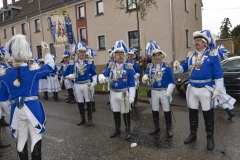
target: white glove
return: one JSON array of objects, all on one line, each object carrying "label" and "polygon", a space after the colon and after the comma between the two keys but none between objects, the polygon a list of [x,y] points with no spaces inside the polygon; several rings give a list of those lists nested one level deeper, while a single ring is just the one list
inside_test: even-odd
[{"label": "white glove", "polygon": [[65,76],[66,79],[70,80],[70,77],[69,76]]},{"label": "white glove", "polygon": [[63,80],[61,79],[60,81],[60,85],[62,85],[63,84]]},{"label": "white glove", "polygon": [[76,77],[76,73],[73,73],[71,77],[71,79],[75,79]]},{"label": "white glove", "polygon": [[138,80],[140,75],[141,74],[137,73],[134,75],[134,79],[137,80]]},{"label": "white glove", "polygon": [[180,65],[180,62],[179,61],[175,61],[173,64],[174,70],[177,70]]},{"label": "white glove", "polygon": [[45,41],[41,41],[41,45],[43,49],[43,50],[48,49],[49,49],[49,47],[47,43]]},{"label": "white glove", "polygon": [[171,94],[168,92],[167,91],[164,95],[167,97],[169,97]]},{"label": "white glove", "polygon": [[146,73],[142,78],[142,82],[145,83],[149,80],[148,75]]},{"label": "white glove", "polygon": [[107,78],[105,76],[101,81],[103,82],[101,83],[106,83],[107,82]]},{"label": "white glove", "polygon": [[91,83],[89,87],[90,90],[94,90],[93,89],[96,84],[95,83]]},{"label": "white glove", "polygon": [[213,99],[219,95],[220,94],[218,90],[214,90],[213,93],[212,99]]},{"label": "white glove", "polygon": [[129,102],[130,104],[134,102],[134,98],[133,97],[129,97]]}]

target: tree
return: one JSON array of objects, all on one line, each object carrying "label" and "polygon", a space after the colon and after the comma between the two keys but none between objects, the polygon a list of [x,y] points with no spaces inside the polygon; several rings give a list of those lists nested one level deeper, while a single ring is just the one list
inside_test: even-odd
[{"label": "tree", "polygon": [[231,29],[232,25],[229,18],[224,18],[224,21],[223,19],[222,24],[220,28],[220,39],[232,38],[231,37],[231,32],[230,27]]},{"label": "tree", "polygon": [[[145,18],[149,10],[152,6],[155,6],[157,9],[156,0],[124,0],[116,0],[116,2],[119,2],[119,6],[116,7],[121,10],[125,10],[129,12],[130,15],[132,13],[130,12],[136,11],[137,27],[138,40],[138,44],[137,49],[140,54],[140,36],[139,25],[139,21],[141,20],[145,21]],[[126,8],[124,4],[126,1],[127,3]]]},{"label": "tree", "polygon": [[236,25],[238,26],[234,27],[231,33],[232,38],[234,43],[234,54],[236,55],[240,55],[240,25]]}]

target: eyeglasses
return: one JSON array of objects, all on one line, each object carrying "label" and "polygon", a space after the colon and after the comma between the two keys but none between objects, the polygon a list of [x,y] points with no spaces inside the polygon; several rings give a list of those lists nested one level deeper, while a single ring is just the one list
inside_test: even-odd
[{"label": "eyeglasses", "polygon": [[193,43],[199,42],[203,40],[201,38],[197,38],[195,39],[194,39]]}]

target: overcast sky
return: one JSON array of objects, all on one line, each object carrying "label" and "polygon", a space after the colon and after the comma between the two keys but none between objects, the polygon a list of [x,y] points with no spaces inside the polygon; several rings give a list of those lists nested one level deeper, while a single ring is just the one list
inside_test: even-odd
[{"label": "overcast sky", "polygon": [[202,17],[202,21],[203,25],[202,28],[212,30],[213,33],[216,34],[219,32],[220,32],[221,23],[224,19],[225,18],[229,18],[232,25],[232,29],[238,25],[240,25],[240,0],[202,0],[203,4]]}]

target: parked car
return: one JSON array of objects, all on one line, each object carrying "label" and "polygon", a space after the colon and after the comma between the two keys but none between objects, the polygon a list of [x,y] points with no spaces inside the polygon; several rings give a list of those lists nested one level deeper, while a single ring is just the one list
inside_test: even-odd
[{"label": "parked car", "polygon": [[[223,70],[224,77],[224,81],[226,85],[226,92],[231,95],[236,95],[234,96],[240,95],[240,56],[234,56],[236,57],[231,57],[225,60],[221,61],[221,63]],[[189,71],[181,74],[176,74],[175,77],[176,83],[175,81],[176,87],[177,89],[180,93],[185,94],[188,83],[189,78],[188,75],[189,75]]]}]

